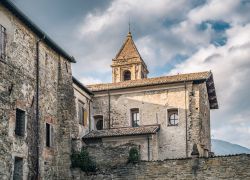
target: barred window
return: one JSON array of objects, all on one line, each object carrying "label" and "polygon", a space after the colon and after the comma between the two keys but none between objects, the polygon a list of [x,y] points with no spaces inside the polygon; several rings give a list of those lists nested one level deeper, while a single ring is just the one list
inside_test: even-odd
[{"label": "barred window", "polygon": [[25,111],[22,110],[17,108],[16,111],[16,121],[15,130],[15,134],[19,136],[24,136],[25,132]]},{"label": "barred window", "polygon": [[23,179],[23,158],[19,157],[15,157],[14,160],[14,167],[13,180],[19,180]]},{"label": "barred window", "polygon": [[5,53],[6,49],[6,28],[4,28],[1,24],[0,27],[0,59],[5,59],[6,51]]}]

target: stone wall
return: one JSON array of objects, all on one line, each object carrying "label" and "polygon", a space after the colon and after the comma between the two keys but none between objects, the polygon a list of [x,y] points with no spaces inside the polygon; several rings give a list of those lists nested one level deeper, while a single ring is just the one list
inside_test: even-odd
[{"label": "stone wall", "polygon": [[224,179],[230,180],[239,179],[250,179],[250,155],[242,154],[242,155],[208,158],[193,158],[174,160],[169,160],[150,162],[142,162],[136,165],[131,164],[114,168],[107,171],[99,172],[92,174],[87,175],[78,169],[74,169],[72,172],[73,176],[72,179],[79,180],[83,179],[86,180],[107,180],[114,179],[112,180],[131,179],[184,179],[182,180],[197,179],[205,180]]},{"label": "stone wall", "polygon": [[[14,167],[14,158],[18,157],[23,159],[23,179],[34,179],[36,172],[38,157],[39,159],[39,174],[41,179],[54,179],[59,176],[68,179],[70,171],[71,137],[73,134],[72,130],[74,125],[75,106],[72,79],[71,64],[63,57],[42,41],[39,44],[39,122],[36,118],[36,77],[37,73],[36,69],[37,65],[36,60],[37,49],[36,44],[38,37],[13,14],[0,4],[0,24],[6,28],[6,58],[0,58],[0,163],[0,179],[12,179]],[[21,138],[15,134],[16,118],[16,108],[22,109],[25,113],[25,135]],[[53,128],[52,147],[46,147],[45,140],[45,123],[49,123]],[[37,147],[39,144],[39,154],[37,154]],[[36,128],[39,127],[39,132]]]},{"label": "stone wall", "polygon": [[128,160],[129,152],[130,148],[135,147],[139,149],[139,147],[138,146],[133,144],[132,144],[129,143],[118,146],[112,146],[103,144],[89,145],[83,148],[86,149],[89,153],[89,154],[97,164],[97,168],[102,169],[108,169],[112,167],[115,167],[119,165],[123,165],[127,164]]}]

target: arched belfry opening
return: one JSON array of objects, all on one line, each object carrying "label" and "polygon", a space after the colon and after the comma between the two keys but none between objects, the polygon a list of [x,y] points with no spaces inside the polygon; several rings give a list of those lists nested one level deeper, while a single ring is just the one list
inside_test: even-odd
[{"label": "arched belfry opening", "polygon": [[123,73],[123,79],[124,81],[131,80],[131,72],[129,70],[125,70]]},{"label": "arched belfry opening", "polygon": [[138,50],[133,40],[131,32],[129,32],[122,46],[116,56],[112,61],[112,66],[111,64],[112,70],[112,75],[113,83],[124,81],[133,80],[135,80],[147,78],[147,74],[149,73],[147,67]]}]

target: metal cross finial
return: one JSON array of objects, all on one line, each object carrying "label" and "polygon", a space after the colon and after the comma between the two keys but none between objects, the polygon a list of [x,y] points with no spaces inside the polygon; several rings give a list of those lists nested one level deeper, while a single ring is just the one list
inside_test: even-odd
[{"label": "metal cross finial", "polygon": [[129,29],[128,36],[131,36],[131,27],[130,18],[129,16],[129,21],[128,26],[129,24]]},{"label": "metal cross finial", "polygon": [[129,33],[131,32],[130,25],[131,27],[130,21],[130,17],[129,20]]}]

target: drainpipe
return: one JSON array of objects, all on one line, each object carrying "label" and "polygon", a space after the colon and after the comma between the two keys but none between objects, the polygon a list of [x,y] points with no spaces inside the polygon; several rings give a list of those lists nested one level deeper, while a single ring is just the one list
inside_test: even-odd
[{"label": "drainpipe", "polygon": [[39,149],[40,141],[39,137],[40,133],[39,124],[39,92],[39,84],[40,76],[39,72],[40,68],[39,63],[39,46],[40,42],[41,42],[45,39],[45,35],[44,37],[37,40],[36,45],[36,124],[36,135],[37,141],[36,146],[37,146],[36,150],[37,154],[37,158],[36,163],[37,165],[35,170],[36,174],[36,180],[38,180],[40,178],[39,163]]},{"label": "drainpipe", "polygon": [[108,88],[108,110],[109,120],[108,129],[110,129],[111,125],[111,114],[110,116],[111,112],[111,107],[110,96],[110,92]]},{"label": "drainpipe", "polygon": [[91,107],[90,109],[91,102],[90,104],[91,100],[90,99],[86,100],[88,101],[89,109],[89,131],[91,131]]},{"label": "drainpipe", "polygon": [[187,122],[187,107],[186,92],[187,92],[186,81],[184,81],[185,87],[185,124],[186,128],[185,126],[186,130],[186,139],[185,137],[186,141],[186,157],[188,157],[188,141],[187,137],[188,135],[187,131],[188,127]]},{"label": "drainpipe", "polygon": [[148,134],[147,138],[148,142],[148,161],[150,161],[150,139]]}]

